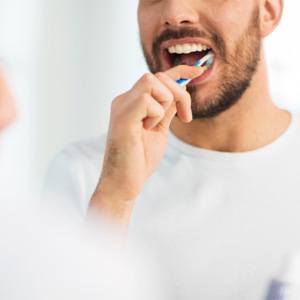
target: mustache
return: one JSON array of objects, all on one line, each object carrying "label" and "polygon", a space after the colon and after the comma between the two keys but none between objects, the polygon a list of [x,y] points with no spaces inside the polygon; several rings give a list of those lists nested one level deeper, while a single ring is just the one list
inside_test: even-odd
[{"label": "mustache", "polygon": [[158,57],[160,52],[160,47],[163,42],[173,39],[189,38],[189,37],[193,38],[197,37],[198,38],[204,38],[211,41],[213,45],[214,48],[218,53],[221,58],[225,59],[225,43],[221,36],[215,32],[209,34],[203,31],[196,28],[187,27],[183,27],[177,30],[169,29],[164,30],[159,36],[155,38],[152,49],[152,54],[153,52],[154,56]]}]

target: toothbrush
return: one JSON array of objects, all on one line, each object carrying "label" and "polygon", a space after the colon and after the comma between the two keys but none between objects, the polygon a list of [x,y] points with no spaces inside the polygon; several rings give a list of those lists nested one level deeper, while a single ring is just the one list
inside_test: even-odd
[{"label": "toothbrush", "polygon": [[[213,53],[209,53],[201,59],[196,61],[195,65],[193,66],[199,67],[206,66],[207,68],[211,66],[213,62],[214,58],[214,54]],[[188,79],[183,78],[176,80],[176,83],[180,84],[178,85],[184,86],[191,82],[192,80],[193,79]]]}]

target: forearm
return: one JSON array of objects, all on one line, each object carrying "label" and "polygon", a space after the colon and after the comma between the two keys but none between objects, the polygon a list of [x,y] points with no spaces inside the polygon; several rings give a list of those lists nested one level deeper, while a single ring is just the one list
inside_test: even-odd
[{"label": "forearm", "polygon": [[119,195],[116,194],[106,193],[98,188],[92,197],[89,208],[90,213],[97,217],[101,218],[115,226],[119,227],[121,230],[126,232],[129,224],[132,212],[134,205],[134,201],[130,200],[124,199]]}]

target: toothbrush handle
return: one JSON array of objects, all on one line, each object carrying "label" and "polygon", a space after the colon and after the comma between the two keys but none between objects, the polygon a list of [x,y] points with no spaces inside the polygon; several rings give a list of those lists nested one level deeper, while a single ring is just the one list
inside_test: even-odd
[{"label": "toothbrush handle", "polygon": [[188,84],[191,80],[189,79],[185,79],[184,78],[176,80],[176,83],[182,86],[184,86]]}]

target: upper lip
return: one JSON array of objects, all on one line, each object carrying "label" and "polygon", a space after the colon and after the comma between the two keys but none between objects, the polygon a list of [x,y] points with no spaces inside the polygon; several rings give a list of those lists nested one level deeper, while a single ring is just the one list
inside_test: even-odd
[{"label": "upper lip", "polygon": [[206,46],[210,48],[210,49],[214,49],[213,48],[208,41],[203,40],[205,39],[199,38],[183,38],[181,39],[174,39],[163,42],[160,47],[161,51],[165,50],[171,47],[176,45],[189,44],[201,44]]}]

